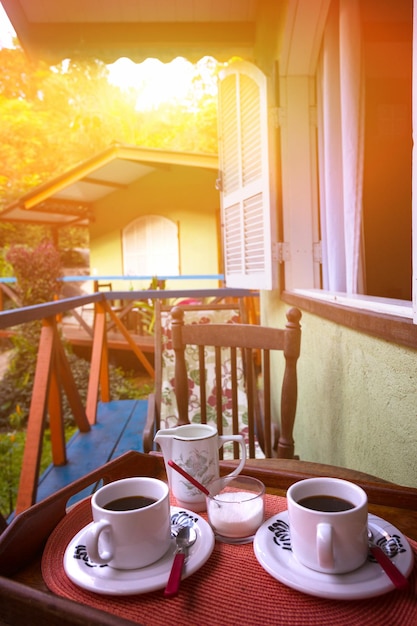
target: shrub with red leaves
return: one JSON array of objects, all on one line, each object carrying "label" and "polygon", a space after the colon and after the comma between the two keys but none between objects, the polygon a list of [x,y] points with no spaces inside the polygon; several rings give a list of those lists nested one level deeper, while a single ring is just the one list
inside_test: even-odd
[{"label": "shrub with red leaves", "polygon": [[51,241],[43,240],[36,248],[32,249],[22,246],[11,246],[6,256],[6,260],[12,265],[14,275],[17,280],[16,290],[21,301],[21,306],[28,306],[53,301],[54,297],[59,293],[61,286],[59,279],[62,275],[62,270],[60,254]]}]

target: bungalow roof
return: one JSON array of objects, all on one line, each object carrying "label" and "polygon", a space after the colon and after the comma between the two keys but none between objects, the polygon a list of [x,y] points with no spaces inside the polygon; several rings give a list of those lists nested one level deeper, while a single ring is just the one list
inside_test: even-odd
[{"label": "bungalow roof", "polygon": [[5,208],[0,215],[0,221],[32,223],[55,226],[62,226],[72,224],[87,225],[93,215],[93,204],[109,194],[129,186],[157,169],[167,169],[180,166],[203,168],[217,171],[218,167],[218,155],[169,151],[159,149],[143,148],[119,144],[115,144],[47,182],[33,189]]}]

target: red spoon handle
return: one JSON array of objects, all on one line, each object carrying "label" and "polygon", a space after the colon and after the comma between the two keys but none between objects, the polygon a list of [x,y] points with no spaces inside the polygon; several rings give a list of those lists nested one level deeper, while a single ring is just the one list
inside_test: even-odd
[{"label": "red spoon handle", "polygon": [[175,555],[168,582],[164,591],[164,596],[169,598],[177,595],[179,588],[185,556],[184,552],[179,552]]},{"label": "red spoon handle", "polygon": [[208,489],[182,468],[176,464],[173,460],[169,460],[168,465],[174,469],[183,476],[196,487],[206,495],[210,495]]},{"label": "red spoon handle", "polygon": [[407,578],[402,574],[396,566],[384,552],[382,549],[377,546],[372,546],[371,544],[370,549],[372,554],[376,559],[394,584],[396,588],[400,589],[404,589],[408,587],[409,583]]}]

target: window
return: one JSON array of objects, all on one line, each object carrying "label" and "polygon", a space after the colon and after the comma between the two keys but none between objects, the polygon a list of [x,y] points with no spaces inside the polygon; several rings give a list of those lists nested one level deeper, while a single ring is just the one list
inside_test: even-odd
[{"label": "window", "polygon": [[[416,307],[416,292],[413,282],[412,254],[417,269],[417,242],[412,243],[412,80],[413,37],[412,0],[399,3],[366,3],[342,0],[332,3],[316,46],[321,52],[316,76],[306,71],[306,76],[287,74],[282,80],[282,98],[285,122],[282,156],[284,165],[283,194],[285,240],[289,242],[289,262],[285,264],[285,290],[317,301],[317,308],[310,308],[343,323],[343,315],[325,309],[319,301],[375,313],[374,321],[356,316],[344,316],[368,331],[379,325],[378,336],[415,347],[414,333],[405,327],[399,328],[397,318],[413,319],[412,295]],[[288,148],[296,139],[300,164]],[[377,320],[378,313],[391,315],[392,324]],[[353,93],[357,94],[355,112],[348,99]],[[343,205],[349,195],[354,200],[347,204],[350,214]],[[291,41],[290,45],[299,50],[300,41]],[[294,191],[297,182],[302,181],[302,190]],[[311,67],[311,52],[304,65]],[[348,176],[344,166],[347,162],[351,168]]]},{"label": "window", "polygon": [[359,4],[341,5],[334,3],[328,15],[319,63],[317,86],[318,116],[318,143],[320,215],[324,289],[411,301],[411,136],[411,58],[412,22],[402,24],[400,37],[398,28],[393,28],[393,23],[404,18],[403,8],[398,12],[393,3],[392,10],[385,13],[386,24],[377,28],[380,6],[370,4],[361,12]]},{"label": "window", "polygon": [[179,275],[178,229],[176,224],[170,220],[160,216],[150,215],[138,218],[129,224],[123,231],[123,253],[124,271],[126,275],[148,276]]},{"label": "window", "polygon": [[[340,303],[354,308],[412,318],[412,105],[412,0],[403,2],[367,3],[340,0],[331,3],[327,15],[302,28],[292,28],[287,52],[282,52],[279,81],[280,158],[282,173],[282,242],[280,249],[285,269],[285,290],[323,301]],[[225,245],[236,265],[233,286],[248,286],[244,269],[245,256],[242,252],[247,240],[243,227],[245,208],[241,194],[235,202],[228,188],[243,190],[245,126],[241,122],[240,101],[249,102],[237,73],[227,86],[223,80],[220,104],[225,100],[236,103],[237,121],[227,118],[220,105],[221,149],[223,176],[223,217],[225,221]],[[271,213],[276,213],[275,203],[264,202],[264,226],[271,236],[269,244],[263,236],[264,247],[275,248]],[[267,119],[266,110],[250,104],[251,117],[260,115]],[[257,101],[262,101],[267,85],[259,79]],[[317,38],[310,47],[305,28],[309,28]],[[277,264],[271,252],[270,262],[274,274]],[[266,142],[261,152],[268,155]],[[251,120],[251,127],[256,128],[257,121]],[[304,19],[300,12],[293,19]],[[229,210],[231,227],[227,220]]]}]

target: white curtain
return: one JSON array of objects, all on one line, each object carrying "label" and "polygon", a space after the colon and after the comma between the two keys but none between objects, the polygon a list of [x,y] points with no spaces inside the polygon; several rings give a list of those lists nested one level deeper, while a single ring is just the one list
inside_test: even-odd
[{"label": "white curtain", "polygon": [[417,324],[417,232],[417,140],[417,0],[414,0],[413,7],[413,67],[412,90],[412,118],[413,140],[412,178],[412,238],[413,242],[412,246],[413,252],[413,292],[412,296],[413,306],[413,318],[414,324]]},{"label": "white curtain", "polygon": [[323,289],[358,294],[363,290],[361,247],[364,129],[364,89],[359,0],[340,0],[333,3],[326,26],[318,78],[320,208],[321,214],[323,264]]}]

